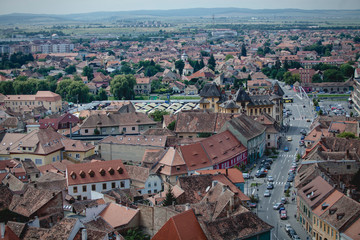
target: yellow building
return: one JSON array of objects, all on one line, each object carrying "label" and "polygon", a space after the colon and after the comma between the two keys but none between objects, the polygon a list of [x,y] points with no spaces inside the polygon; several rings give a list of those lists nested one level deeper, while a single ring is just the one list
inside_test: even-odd
[{"label": "yellow building", "polygon": [[0,159],[6,159],[31,160],[38,166],[49,164],[53,162],[62,160],[71,154],[73,157],[68,159],[72,161],[82,161],[84,158],[94,154],[94,146],[91,144],[85,143],[78,140],[74,140],[66,138],[62,135],[56,132],[51,128],[34,130],[27,134],[7,133],[2,140],[0,150]]},{"label": "yellow building", "polygon": [[52,111],[53,112],[60,112],[62,108],[62,101],[61,96],[57,94],[50,91],[39,91],[34,95],[7,95],[4,100],[5,106],[16,112],[27,111],[41,106],[48,110]]},{"label": "yellow building", "polygon": [[205,110],[224,113],[244,113],[249,116],[260,116],[263,112],[268,114],[281,124],[283,117],[283,104],[282,97],[284,93],[280,86],[276,82],[272,87],[271,91],[269,91],[265,94],[253,95],[249,95],[245,90],[241,88],[233,95],[226,96],[225,92],[221,92],[218,86],[214,83],[207,83],[203,88],[200,93],[201,99],[199,102],[200,108]]}]

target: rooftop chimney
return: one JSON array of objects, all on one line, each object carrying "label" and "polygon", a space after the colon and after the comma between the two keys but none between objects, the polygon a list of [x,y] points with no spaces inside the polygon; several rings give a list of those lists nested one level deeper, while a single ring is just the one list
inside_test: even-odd
[{"label": "rooftop chimney", "polygon": [[82,235],[81,240],[87,240],[87,229],[82,229],[81,235],[81,237]]},{"label": "rooftop chimney", "polygon": [[188,203],[186,203],[185,207],[185,211],[189,210],[190,208],[190,204]]},{"label": "rooftop chimney", "polygon": [[5,233],[5,224],[6,223],[2,222],[1,221],[0,226],[1,230],[0,228],[1,233],[1,237],[3,240]]}]

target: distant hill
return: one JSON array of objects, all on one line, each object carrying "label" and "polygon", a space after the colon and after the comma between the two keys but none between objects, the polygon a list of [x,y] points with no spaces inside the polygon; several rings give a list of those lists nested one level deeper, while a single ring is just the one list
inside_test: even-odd
[{"label": "distant hill", "polygon": [[346,19],[360,18],[360,10],[312,10],[290,9],[263,9],[259,10],[240,8],[192,8],[190,9],[160,10],[144,10],[128,11],[106,12],[99,12],[76,14],[58,15],[36,14],[27,14],[17,13],[4,15],[0,15],[0,24],[23,23],[35,24],[38,23],[54,23],[77,22],[100,21],[115,21],[123,18],[158,17],[211,17],[213,14],[216,17],[224,17],[228,16],[237,17],[271,17],[275,16],[280,17],[298,17],[321,18],[348,18]]}]

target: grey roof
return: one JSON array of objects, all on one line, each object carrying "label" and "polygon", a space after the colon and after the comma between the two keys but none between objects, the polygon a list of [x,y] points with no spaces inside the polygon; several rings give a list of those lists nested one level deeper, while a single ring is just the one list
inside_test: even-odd
[{"label": "grey roof", "polygon": [[[275,82],[274,85],[274,94],[278,95],[279,96],[283,96],[285,93],[284,92],[278,83],[279,82]],[[275,88],[277,88],[277,91],[275,91]]]},{"label": "grey roof", "polygon": [[236,102],[250,102],[251,100],[249,96],[245,91],[243,88],[240,88],[236,94]]},{"label": "grey roof", "polygon": [[268,95],[252,95],[254,96],[250,96],[251,102],[247,105],[250,106],[255,106],[270,105],[274,105],[274,103],[270,100],[270,96]]},{"label": "grey roof", "polygon": [[202,97],[220,97],[221,93],[219,89],[216,84],[217,83],[208,83],[206,84],[205,84],[202,90],[201,90],[199,95]]},{"label": "grey roof", "polygon": [[203,97],[203,98],[200,99],[199,103],[202,104],[206,103],[210,103],[208,100]]},{"label": "grey roof", "polygon": [[136,112],[136,110],[132,103],[130,102],[131,103],[122,106],[118,111],[120,113],[132,113]]},{"label": "grey roof", "polygon": [[234,100],[229,100],[225,102],[220,105],[220,107],[227,109],[231,109],[238,108],[236,109],[240,108],[235,102]]},{"label": "grey roof", "polygon": [[261,134],[265,131],[266,127],[250,118],[250,117],[244,114],[230,120],[227,124],[231,125],[231,126],[248,140],[253,138]]}]

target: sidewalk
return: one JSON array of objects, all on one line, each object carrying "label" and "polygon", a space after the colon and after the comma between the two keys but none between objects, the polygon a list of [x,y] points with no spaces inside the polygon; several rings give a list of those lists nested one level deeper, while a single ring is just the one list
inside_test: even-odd
[{"label": "sidewalk", "polygon": [[286,208],[288,212],[288,221],[297,234],[302,240],[306,240],[308,236],[308,239],[311,239],[311,236],[307,234],[307,232],[302,228],[301,223],[295,218],[296,210],[297,210],[296,199],[293,203],[291,200],[291,196],[289,199],[290,200],[287,204]]}]

